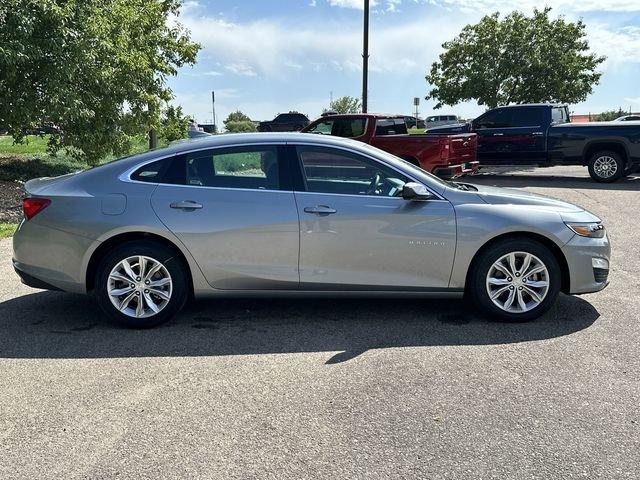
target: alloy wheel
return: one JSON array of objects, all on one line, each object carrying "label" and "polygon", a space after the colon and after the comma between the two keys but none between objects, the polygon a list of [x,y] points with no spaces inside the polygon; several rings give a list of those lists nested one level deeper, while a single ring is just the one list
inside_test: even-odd
[{"label": "alloy wheel", "polygon": [[522,313],[530,311],[540,305],[545,298],[549,290],[550,276],[546,265],[536,256],[527,252],[518,251],[505,254],[492,264],[486,276],[486,290],[492,302],[502,310],[509,313]]},{"label": "alloy wheel", "polygon": [[610,178],[614,176],[618,170],[618,166],[616,161],[612,156],[604,155],[597,158],[594,163],[593,169],[598,176],[602,178]]},{"label": "alloy wheel", "polygon": [[127,316],[137,318],[147,318],[155,315],[164,309],[170,301],[173,289],[172,279],[166,267],[160,262],[150,257],[138,255],[129,257],[122,260],[111,270],[107,283],[107,292],[110,300],[114,307]]}]

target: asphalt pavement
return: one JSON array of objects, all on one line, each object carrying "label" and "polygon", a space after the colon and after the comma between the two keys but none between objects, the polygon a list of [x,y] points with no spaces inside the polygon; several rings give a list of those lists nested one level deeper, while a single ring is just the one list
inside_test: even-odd
[{"label": "asphalt pavement", "polygon": [[426,479],[638,479],[640,473],[640,175],[611,185],[594,184],[582,168],[557,168],[475,176],[470,182],[520,188],[572,201],[598,214],[607,226],[613,247],[611,284],[604,292],[578,297],[561,296],[552,310],[540,320],[524,324],[500,324],[478,317],[460,301],[392,300],[228,300],[194,302],[174,321],[151,331],[117,329],[106,323],[89,297],[41,291],[22,286],[11,268],[11,241],[0,240],[0,479],[122,479],[126,478],[261,479],[415,478]]}]

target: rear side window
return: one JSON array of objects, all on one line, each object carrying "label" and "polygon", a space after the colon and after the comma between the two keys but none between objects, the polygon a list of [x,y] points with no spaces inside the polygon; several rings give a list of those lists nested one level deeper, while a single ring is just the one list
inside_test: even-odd
[{"label": "rear side window", "polygon": [[283,190],[288,188],[289,183],[285,160],[280,148],[276,146],[253,146],[232,148],[214,149],[191,153],[175,157],[167,167],[163,177],[163,183],[187,185],[195,187],[207,187],[276,190]]},{"label": "rear side window", "polygon": [[408,134],[406,124],[402,118],[392,118],[390,119],[378,119],[376,123],[376,136]]},{"label": "rear side window", "polygon": [[322,121],[310,128],[308,132],[311,133],[337,136],[345,138],[353,138],[361,136],[364,134],[366,127],[366,119],[360,118],[348,119],[350,118],[344,118],[340,119],[331,119]]},{"label": "rear side window", "polygon": [[532,108],[512,108],[511,126],[516,127],[534,127],[543,125],[545,121],[546,108],[530,107]]}]

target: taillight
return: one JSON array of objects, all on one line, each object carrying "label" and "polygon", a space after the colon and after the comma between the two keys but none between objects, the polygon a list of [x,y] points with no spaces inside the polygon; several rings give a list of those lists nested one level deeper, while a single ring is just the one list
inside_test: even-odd
[{"label": "taillight", "polygon": [[24,198],[22,203],[24,215],[26,220],[30,220],[32,218],[44,209],[51,203],[51,199],[41,198]]},{"label": "taillight", "polygon": [[442,161],[448,161],[450,154],[450,142],[449,138],[442,138],[440,141],[441,148],[440,151],[440,157]]}]

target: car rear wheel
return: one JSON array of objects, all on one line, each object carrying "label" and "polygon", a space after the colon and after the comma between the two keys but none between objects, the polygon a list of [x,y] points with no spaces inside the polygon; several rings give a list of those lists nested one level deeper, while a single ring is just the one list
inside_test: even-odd
[{"label": "car rear wheel", "polygon": [[598,151],[590,159],[588,165],[589,174],[593,180],[603,183],[609,183],[614,182],[624,176],[626,167],[622,156],[616,152],[612,151]]},{"label": "car rear wheel", "polygon": [[95,284],[95,293],[100,306],[110,320],[122,326],[133,328],[149,328],[160,324],[168,320],[178,312],[186,302],[188,285],[185,266],[173,250],[163,245],[154,243],[131,242],[117,248],[103,258],[97,270]]},{"label": "car rear wheel", "polygon": [[498,243],[481,253],[481,257],[475,263],[469,279],[468,290],[476,306],[490,318],[504,321],[519,322],[532,320],[544,314],[554,303],[560,290],[561,276],[558,262],[548,248],[538,242],[524,238],[505,240]]}]

